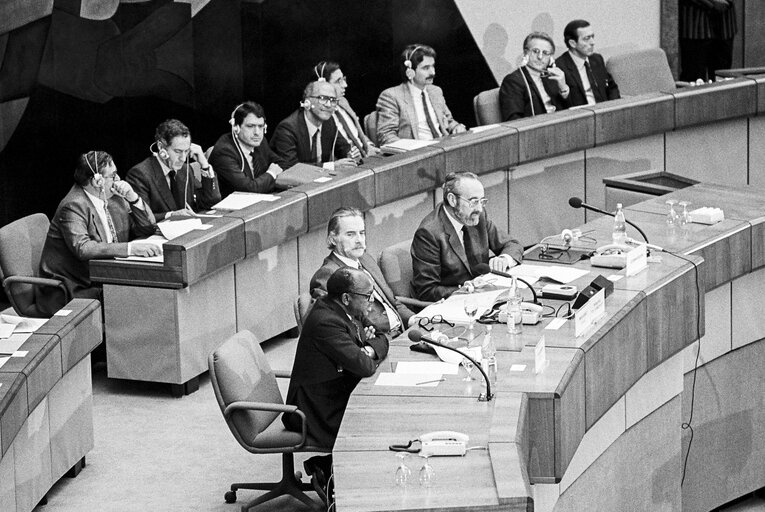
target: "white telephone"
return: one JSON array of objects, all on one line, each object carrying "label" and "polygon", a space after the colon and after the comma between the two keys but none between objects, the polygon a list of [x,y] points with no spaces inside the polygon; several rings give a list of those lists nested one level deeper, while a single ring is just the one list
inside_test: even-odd
[{"label": "white telephone", "polygon": [[590,260],[591,265],[594,266],[620,269],[626,267],[626,253],[630,251],[632,248],[626,245],[618,244],[610,244],[599,247],[591,257]]},{"label": "white telephone", "polygon": [[[528,325],[534,325],[540,321],[544,308],[540,305],[529,302],[521,302],[522,318],[522,323]],[[497,318],[500,323],[507,323],[506,303],[504,303],[499,305],[496,309],[498,309],[499,313]]]},{"label": "white telephone", "polygon": [[464,456],[467,450],[467,445],[469,438],[466,434],[453,431],[436,431],[422,434],[419,439],[421,443],[420,456]]}]

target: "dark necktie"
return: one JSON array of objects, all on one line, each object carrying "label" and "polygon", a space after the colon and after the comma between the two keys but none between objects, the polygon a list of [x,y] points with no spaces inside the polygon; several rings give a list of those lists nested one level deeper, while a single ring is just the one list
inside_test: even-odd
[{"label": "dark necktie", "polygon": [[604,101],[604,98],[599,89],[598,84],[593,74],[588,60],[585,60],[585,68],[592,92],[596,102]]},{"label": "dark necktie", "polygon": [[441,135],[439,129],[435,125],[431,117],[430,113],[430,109],[429,109],[425,91],[423,90],[421,95],[426,119],[432,135],[434,139],[440,138]]},{"label": "dark necktie", "polygon": [[320,130],[317,130],[314,134],[312,138],[311,149],[311,161],[318,165],[322,165],[321,158],[319,150],[320,138],[319,140],[320,134]]},{"label": "dark necktie", "polygon": [[336,112],[336,119],[338,119],[344,131],[347,136],[349,142],[351,143],[361,152],[362,156],[367,156],[362,143],[359,138],[354,135],[351,129],[344,116],[340,112]]},{"label": "dark necktie", "polygon": [[255,158],[255,152],[254,150],[249,153],[251,164],[249,165],[245,165],[245,175],[249,177],[250,179],[254,179]]},{"label": "dark necktie", "polygon": [[481,262],[478,258],[474,253],[471,240],[469,234],[467,226],[463,225],[462,229],[463,237],[463,243],[467,258],[470,268],[471,276],[474,268]]},{"label": "dark necktie", "polygon": [[179,198],[177,182],[176,181],[176,170],[171,170],[168,175],[170,182],[170,187],[171,193],[176,203],[176,206],[180,208],[185,202]]},{"label": "dark necktie", "polygon": [[119,242],[115,227],[111,216],[108,207],[108,202],[104,199],[104,206],[105,214],[107,222],[112,238],[112,243],[117,243]]}]

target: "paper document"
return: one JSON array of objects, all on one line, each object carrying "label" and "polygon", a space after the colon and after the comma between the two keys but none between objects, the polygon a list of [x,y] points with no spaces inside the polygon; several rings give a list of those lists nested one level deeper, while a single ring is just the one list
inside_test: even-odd
[{"label": "paper document", "polygon": [[15,324],[2,323],[4,324],[0,324],[0,339],[2,339],[9,338],[13,333],[15,328]]},{"label": "paper document", "polygon": [[437,374],[456,375],[458,372],[459,364],[452,364],[439,361],[424,362],[408,361],[401,361],[397,363],[395,373],[400,374]]},{"label": "paper document", "polygon": [[542,278],[547,278],[552,279],[562,284],[567,284],[583,276],[587,275],[589,271],[568,266],[554,265],[534,265],[525,263],[511,268],[508,273],[528,280],[532,283]]},{"label": "paper document", "polygon": [[13,333],[29,333],[34,332],[47,322],[48,319],[42,318],[31,318],[23,317],[7,314],[0,314],[0,319],[3,323],[15,325]]},{"label": "paper document", "polygon": [[454,294],[442,302],[429,305],[415,316],[418,318],[431,317],[437,315],[441,315],[447,320],[451,322],[467,324],[470,320],[465,311],[464,307],[466,301],[477,305],[477,312],[474,319],[478,318],[487,310],[493,306],[498,296],[505,291],[501,289],[485,292],[479,292],[468,294]]},{"label": "paper document", "polygon": [[399,140],[382,146],[379,148],[385,153],[400,153],[429,146],[440,141],[436,140],[400,139]]},{"label": "paper document", "polygon": [[441,374],[408,374],[392,373],[382,372],[378,376],[374,386],[391,386],[414,387],[435,387],[440,383],[442,378]]},{"label": "paper document", "polygon": [[264,194],[240,192],[234,192],[212,207],[216,209],[233,210],[239,210],[262,201],[273,201],[279,199],[279,197],[271,194]]},{"label": "paper document", "polygon": [[175,221],[164,221],[157,224],[162,234],[167,240],[171,240],[189,232],[195,229],[201,228],[202,224],[201,219],[194,218]]},{"label": "paper document", "polygon": [[500,126],[500,123],[496,123],[492,124],[477,126],[470,128],[469,131],[471,133],[478,133],[492,129]]},{"label": "paper document", "polygon": [[[164,261],[163,254],[151,257],[137,256],[120,257],[115,259],[119,260],[148,262],[163,263]],[[152,243],[161,247],[168,241],[164,236],[158,235],[153,235],[145,239],[136,240],[133,242]]]}]

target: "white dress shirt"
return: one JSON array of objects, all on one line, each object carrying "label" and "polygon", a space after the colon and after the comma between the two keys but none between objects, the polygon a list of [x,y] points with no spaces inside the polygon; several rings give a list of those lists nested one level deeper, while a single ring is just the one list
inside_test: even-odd
[{"label": "white dress shirt", "polygon": [[[422,140],[434,140],[426,115],[429,115],[431,120],[438,131],[442,131],[435,115],[435,112],[426,89],[421,90],[409,81],[408,85],[417,117],[416,138]],[[424,91],[429,112],[426,113],[423,106],[422,97]]]},{"label": "white dress shirt", "polygon": [[577,68],[585,93],[588,105],[594,105],[596,102],[589,79],[586,72],[585,63],[589,59],[583,59],[570,50],[569,52],[571,57]]}]

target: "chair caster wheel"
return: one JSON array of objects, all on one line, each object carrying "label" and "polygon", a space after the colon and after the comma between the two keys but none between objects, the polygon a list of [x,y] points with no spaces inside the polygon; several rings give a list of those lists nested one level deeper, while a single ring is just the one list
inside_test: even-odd
[{"label": "chair caster wheel", "polygon": [[297,470],[294,474],[294,476],[297,481],[301,481],[302,479],[302,472],[298,471]]},{"label": "chair caster wheel", "polygon": [[227,491],[224,496],[225,502],[231,504],[231,503],[235,503],[237,500],[237,496],[235,491]]}]

